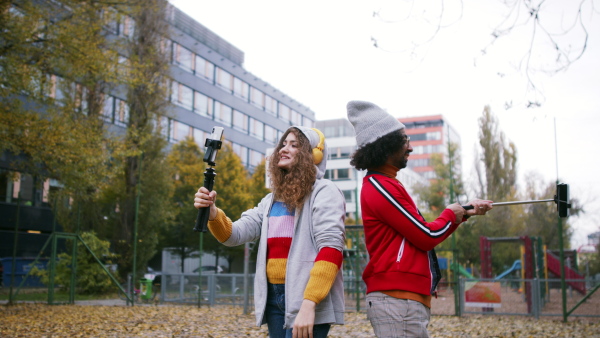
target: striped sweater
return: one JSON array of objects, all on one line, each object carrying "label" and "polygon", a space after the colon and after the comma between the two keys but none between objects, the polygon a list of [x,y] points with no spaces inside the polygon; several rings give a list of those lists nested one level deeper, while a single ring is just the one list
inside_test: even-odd
[{"label": "striped sweater", "polygon": [[[266,272],[269,283],[276,284],[284,284],[286,279],[286,267],[294,230],[294,211],[289,211],[283,202],[274,202],[269,214],[267,245],[267,261]],[[318,304],[326,297],[332,285],[341,266],[343,258],[339,250],[325,246],[319,252],[310,273],[310,278],[304,292],[304,298],[313,301]],[[231,235],[232,223],[220,208],[217,217],[208,224],[210,230],[220,243],[226,241]]]}]

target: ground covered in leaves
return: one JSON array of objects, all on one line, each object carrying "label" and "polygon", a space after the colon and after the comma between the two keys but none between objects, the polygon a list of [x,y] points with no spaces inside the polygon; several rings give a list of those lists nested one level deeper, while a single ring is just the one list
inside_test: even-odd
[{"label": "ground covered in leaves", "polygon": [[[0,337],[267,337],[266,326],[259,328],[254,325],[254,315],[242,315],[242,307],[220,306],[199,308],[191,306],[156,305],[142,305],[133,307],[119,306],[75,305],[57,305],[51,306],[43,304],[23,303],[11,306],[5,305],[0,306]],[[600,320],[571,320],[566,323],[556,319],[543,319],[537,320],[524,317],[489,316],[467,317],[433,316],[429,329],[432,337],[600,337]],[[364,313],[346,313],[346,326],[334,326],[330,332],[330,337],[374,337],[373,331]]]}]

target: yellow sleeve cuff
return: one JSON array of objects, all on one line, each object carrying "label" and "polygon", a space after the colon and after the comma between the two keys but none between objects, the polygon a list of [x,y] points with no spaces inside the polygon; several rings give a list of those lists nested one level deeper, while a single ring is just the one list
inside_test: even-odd
[{"label": "yellow sleeve cuff", "polygon": [[221,209],[217,208],[218,210],[217,215],[214,220],[208,220],[208,228],[215,238],[220,242],[224,242],[229,239],[232,233],[232,221],[225,214]]},{"label": "yellow sleeve cuff", "polygon": [[339,270],[336,264],[328,261],[320,260],[315,263],[310,273],[310,278],[304,293],[304,298],[313,301],[318,304],[327,296],[336,277]]}]

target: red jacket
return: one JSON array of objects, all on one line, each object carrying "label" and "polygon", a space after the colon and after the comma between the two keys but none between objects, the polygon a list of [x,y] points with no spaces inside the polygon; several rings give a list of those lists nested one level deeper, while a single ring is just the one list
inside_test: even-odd
[{"label": "red jacket", "polygon": [[369,262],[362,275],[367,287],[367,294],[374,291],[397,290],[408,291],[424,295],[432,295],[439,280],[439,270],[433,248],[444,240],[455,231],[459,224],[455,224],[455,214],[449,209],[445,209],[435,221],[428,223],[419,212],[414,202],[400,182],[396,180],[375,172],[368,172],[363,181],[361,196],[362,215],[367,249],[370,256]]}]

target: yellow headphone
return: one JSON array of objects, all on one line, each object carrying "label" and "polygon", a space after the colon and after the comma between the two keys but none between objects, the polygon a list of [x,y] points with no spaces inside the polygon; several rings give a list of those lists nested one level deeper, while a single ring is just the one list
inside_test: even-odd
[{"label": "yellow headphone", "polygon": [[323,160],[323,153],[324,147],[325,137],[321,131],[315,128],[311,128],[319,135],[319,141],[318,145],[314,148],[312,150],[314,163],[317,165]]}]

